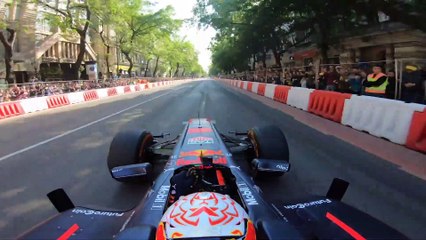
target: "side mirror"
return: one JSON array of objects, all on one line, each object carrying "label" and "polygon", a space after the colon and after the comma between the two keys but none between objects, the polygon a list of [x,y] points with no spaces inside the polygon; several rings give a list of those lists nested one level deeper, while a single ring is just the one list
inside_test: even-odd
[{"label": "side mirror", "polygon": [[152,165],[149,163],[137,163],[139,164],[134,164],[122,166],[115,167],[111,170],[111,174],[113,178],[119,181],[137,180],[141,179],[142,180],[149,180],[151,176],[152,172]]},{"label": "side mirror", "polygon": [[258,159],[256,158],[252,160],[252,166],[256,171],[261,172],[279,173],[282,174],[288,172],[290,169],[290,164],[289,162],[284,160],[264,159]]}]

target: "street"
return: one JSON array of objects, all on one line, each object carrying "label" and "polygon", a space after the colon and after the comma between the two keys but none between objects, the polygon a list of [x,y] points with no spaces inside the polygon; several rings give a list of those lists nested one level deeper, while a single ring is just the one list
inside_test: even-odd
[{"label": "street", "polygon": [[[150,130],[153,134],[170,133],[172,138],[182,131],[182,122],[198,116],[214,119],[219,130],[225,133],[232,130],[243,131],[257,125],[274,124],[280,127],[286,135],[290,150],[291,171],[273,183],[264,181],[258,183],[267,198],[288,200],[308,194],[325,195],[329,185],[335,176],[344,179],[352,183],[343,201],[360,209],[385,222],[413,239],[425,239],[424,224],[426,220],[426,186],[425,181],[402,170],[398,166],[358,148],[331,135],[327,135],[298,121],[293,117],[278,110],[271,108],[248,96],[215,81],[197,81],[181,85],[108,99],[25,116],[0,122],[0,239],[15,238],[24,231],[55,214],[55,210],[46,197],[46,193],[57,188],[64,188],[76,205],[106,210],[127,210],[136,205],[146,192],[148,185],[126,185],[113,180],[108,171],[106,161],[109,145],[114,135],[121,130],[139,128]],[[323,118],[317,120],[329,122]]]}]

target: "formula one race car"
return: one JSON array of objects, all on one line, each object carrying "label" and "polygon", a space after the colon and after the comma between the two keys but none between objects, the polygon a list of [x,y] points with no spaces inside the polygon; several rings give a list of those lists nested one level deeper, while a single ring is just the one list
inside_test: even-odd
[{"label": "formula one race car", "polygon": [[279,128],[272,126],[254,128],[246,132],[235,132],[233,137],[218,132],[213,122],[207,119],[191,119],[186,124],[183,133],[174,140],[159,142],[156,141],[165,135],[155,136],[146,131],[136,131],[119,133],[112,141],[108,158],[108,166],[113,178],[121,182],[136,181],[151,181],[153,165],[157,159],[165,158],[165,149],[174,147],[165,167],[139,205],[130,211],[122,212],[101,211],[75,206],[61,188],[52,192],[47,195],[60,214],[45,222],[23,235],[21,239],[189,239],[351,239],[365,239],[369,238],[392,239],[406,239],[402,234],[367,214],[340,202],[349,184],[339,179],[334,180],[326,196],[310,196],[296,202],[267,202],[249,174],[243,170],[233,156],[238,152],[244,152],[254,177],[272,178],[278,177],[290,170],[288,146],[284,135]]}]

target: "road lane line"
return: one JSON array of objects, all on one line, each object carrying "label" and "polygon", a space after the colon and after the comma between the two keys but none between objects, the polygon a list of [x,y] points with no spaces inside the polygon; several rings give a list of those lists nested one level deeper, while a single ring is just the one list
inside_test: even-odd
[{"label": "road lane line", "polygon": [[172,92],[180,90],[188,87],[189,86],[184,86],[173,90],[169,92],[165,93],[144,101],[119,111],[96,120],[81,126],[65,132],[61,134],[56,136],[37,143],[9,154],[2,157],[0,157],[0,162],[9,158],[30,150],[35,148],[63,137],[93,125],[120,114],[127,111],[142,105],[150,102],[164,96],[171,94]]}]

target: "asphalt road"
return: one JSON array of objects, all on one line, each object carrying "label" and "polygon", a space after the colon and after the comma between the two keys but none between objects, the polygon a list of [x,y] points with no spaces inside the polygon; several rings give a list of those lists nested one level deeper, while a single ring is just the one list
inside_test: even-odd
[{"label": "asphalt road", "polygon": [[425,227],[426,219],[426,185],[424,181],[409,174],[387,161],[370,154],[332,136],[325,134],[297,121],[293,117],[271,108],[241,93],[214,81],[198,81],[170,88],[123,96],[82,105],[78,105],[52,111],[43,112],[0,122],[0,239],[13,238],[39,222],[55,214],[55,211],[45,196],[48,191],[61,187],[66,190],[77,205],[106,209],[123,210],[132,208],[141,198],[147,189],[147,185],[124,185],[112,180],[106,166],[106,160],[109,144],[115,134],[123,129],[144,128],[156,133],[169,132],[172,136],[182,132],[182,122],[197,116],[208,117],[216,120],[218,128],[223,132],[231,130],[245,130],[255,125],[276,124],[285,132],[289,142],[292,167],[291,172],[276,181],[259,183],[266,197],[272,200],[281,199],[286,200],[307,194],[325,194],[329,184],[335,176],[351,181],[350,187],[343,201],[367,212],[391,225],[411,238],[426,239]]}]

